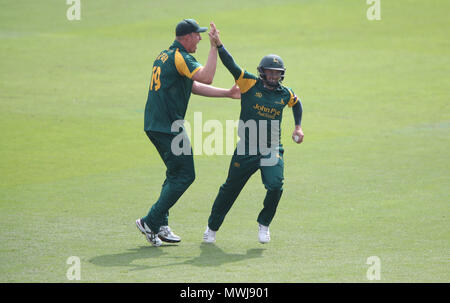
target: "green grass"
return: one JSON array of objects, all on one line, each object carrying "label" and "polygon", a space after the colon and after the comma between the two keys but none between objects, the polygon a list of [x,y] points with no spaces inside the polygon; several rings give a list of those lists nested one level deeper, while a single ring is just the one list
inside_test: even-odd
[{"label": "green grass", "polygon": [[[378,256],[381,261],[381,282],[450,282],[449,176],[450,120],[449,96],[450,58],[448,1],[381,1],[381,21],[367,21],[365,1],[230,1],[190,1],[190,5],[176,1],[82,1],[81,21],[67,21],[65,1],[1,1],[0,24],[0,282],[66,282],[67,257],[81,257],[81,278],[83,282],[366,282],[367,257]],[[272,241],[267,245],[258,244],[256,220],[265,192],[258,172],[247,184],[217,235],[217,245],[204,245],[201,240],[212,203],[226,176],[230,156],[195,156],[197,180],[171,210],[171,228],[184,239],[179,245],[149,247],[134,225],[135,219],[146,214],[158,195],[164,176],[163,163],[143,132],[143,114],[152,62],[159,52],[171,44],[176,23],[186,17],[196,18],[203,26],[213,20],[221,31],[222,40],[239,64],[254,73],[261,57],[269,53],[279,54],[287,64],[286,83],[303,99],[305,143],[298,145],[289,140],[294,121],[288,108],[284,113],[282,138],[285,148],[285,190],[276,216],[271,226]],[[192,120],[194,112],[203,112],[203,119],[236,120],[239,115],[239,103],[233,100],[212,100],[192,95],[186,118]],[[219,62],[214,83],[218,87],[231,87],[233,79]],[[208,52],[208,37],[204,34],[195,57],[204,65]]]}]

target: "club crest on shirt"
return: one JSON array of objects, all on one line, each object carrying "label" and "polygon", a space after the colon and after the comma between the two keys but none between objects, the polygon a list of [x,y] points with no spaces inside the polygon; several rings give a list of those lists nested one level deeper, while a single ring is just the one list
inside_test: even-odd
[{"label": "club crest on shirt", "polygon": [[262,98],[262,93],[260,92],[256,92],[255,95],[256,97],[261,98]]}]

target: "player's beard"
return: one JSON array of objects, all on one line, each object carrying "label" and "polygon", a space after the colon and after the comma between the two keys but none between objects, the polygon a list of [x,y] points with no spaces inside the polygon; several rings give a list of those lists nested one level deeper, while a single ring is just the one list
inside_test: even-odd
[{"label": "player's beard", "polygon": [[266,79],[265,82],[266,86],[268,86],[274,88],[278,87],[280,84],[279,80],[277,81],[271,81]]}]

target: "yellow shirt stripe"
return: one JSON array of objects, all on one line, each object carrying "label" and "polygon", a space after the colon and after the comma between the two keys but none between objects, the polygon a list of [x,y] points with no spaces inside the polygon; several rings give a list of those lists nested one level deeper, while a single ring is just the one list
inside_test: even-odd
[{"label": "yellow shirt stripe", "polygon": [[183,57],[179,51],[179,49],[176,49],[175,54],[175,65],[177,70],[180,75],[188,77],[189,79],[193,79],[192,78],[196,72],[201,68],[199,67],[198,67],[191,72],[190,72],[188,67]]},{"label": "yellow shirt stripe", "polygon": [[236,80],[236,82],[240,89],[241,93],[245,93],[253,87],[257,81],[256,79],[245,79],[243,78],[244,74],[244,70],[242,68],[240,77]]},{"label": "yellow shirt stripe", "polygon": [[294,95],[290,89],[288,89],[288,90],[290,94],[290,98],[288,102],[288,106],[291,107],[295,105],[298,101],[298,98]]}]

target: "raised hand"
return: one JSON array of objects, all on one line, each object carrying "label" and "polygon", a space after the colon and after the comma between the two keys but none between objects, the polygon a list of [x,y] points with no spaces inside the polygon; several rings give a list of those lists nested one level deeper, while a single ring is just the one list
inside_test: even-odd
[{"label": "raised hand", "polygon": [[218,30],[213,22],[211,22],[210,25],[210,31],[208,34],[210,39],[211,45],[218,46],[222,45],[219,34],[220,34],[220,31]]}]

